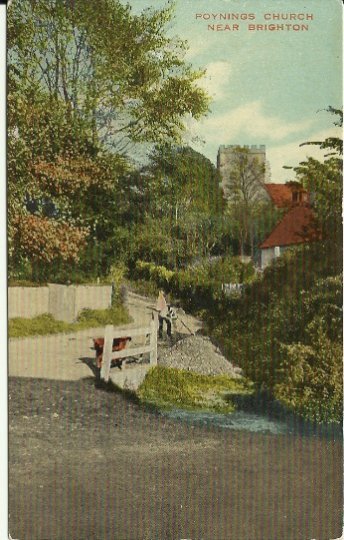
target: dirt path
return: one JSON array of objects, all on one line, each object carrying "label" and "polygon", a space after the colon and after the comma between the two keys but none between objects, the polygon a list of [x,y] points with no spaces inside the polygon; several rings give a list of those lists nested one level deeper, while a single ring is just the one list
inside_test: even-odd
[{"label": "dirt path", "polygon": [[23,540],[179,540],[326,540],[340,537],[342,521],[342,446],[340,442],[310,438],[246,433],[183,424],[144,410],[117,393],[111,393],[95,388],[93,378],[73,382],[10,378],[9,431],[10,455],[9,480],[9,528],[12,538]]},{"label": "dirt path", "polygon": [[[93,328],[69,334],[58,334],[50,336],[38,336],[26,338],[9,339],[9,376],[40,378],[69,381],[81,379],[90,375],[89,360],[94,357],[92,337],[99,337],[103,335],[103,328]],[[154,307],[154,301],[133,293],[128,293],[127,306],[133,322],[127,325],[119,326],[118,330],[123,329],[124,333],[129,328],[146,325],[150,323],[152,310],[148,307]],[[183,315],[183,320],[192,331],[196,331],[202,324],[190,315]],[[187,334],[189,332],[178,322],[178,332]]]}]

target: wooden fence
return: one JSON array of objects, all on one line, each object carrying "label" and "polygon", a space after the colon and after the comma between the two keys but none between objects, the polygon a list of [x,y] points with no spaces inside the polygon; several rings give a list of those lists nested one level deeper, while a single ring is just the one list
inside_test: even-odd
[{"label": "wooden fence", "polygon": [[[152,320],[149,326],[124,330],[120,331],[111,325],[107,325],[105,328],[103,352],[102,363],[100,377],[107,382],[110,377],[110,373],[111,361],[115,359],[124,359],[130,357],[139,356],[148,353],[150,354],[150,365],[152,366],[157,365],[157,317],[152,315]],[[134,338],[132,337],[144,336],[146,341],[150,342],[141,346],[130,348],[115,352],[112,351],[112,344],[114,339],[118,338],[129,337]],[[125,360],[122,364],[122,369],[125,368]]]}]

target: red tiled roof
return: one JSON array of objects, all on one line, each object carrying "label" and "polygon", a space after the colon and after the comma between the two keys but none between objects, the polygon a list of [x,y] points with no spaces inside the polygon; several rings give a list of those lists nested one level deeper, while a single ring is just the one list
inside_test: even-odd
[{"label": "red tiled roof", "polygon": [[295,206],[285,214],[281,221],[277,225],[270,234],[259,247],[262,249],[278,246],[285,246],[307,242],[319,239],[320,237],[320,233],[315,224],[313,212],[309,206]]},{"label": "red tiled roof", "polygon": [[[277,208],[281,208],[289,206],[293,204],[309,202],[309,197],[307,191],[301,186],[291,182],[292,183],[286,184],[273,184],[275,183],[264,184],[265,187],[273,203]],[[293,197],[293,193],[297,193],[302,197],[296,199],[294,202]]]},{"label": "red tiled roof", "polygon": [[267,184],[263,184],[271,198],[273,203],[279,208],[286,206],[292,202],[292,191],[289,185],[283,184],[278,184],[271,183]]}]

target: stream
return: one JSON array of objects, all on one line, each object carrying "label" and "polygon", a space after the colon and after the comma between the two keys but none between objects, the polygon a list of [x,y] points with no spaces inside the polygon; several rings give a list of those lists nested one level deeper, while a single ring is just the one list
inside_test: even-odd
[{"label": "stream", "polygon": [[160,412],[161,414],[175,420],[188,423],[233,430],[238,430],[259,433],[268,433],[276,435],[296,435],[308,437],[317,437],[326,438],[334,440],[343,440],[343,432],[341,424],[321,424],[304,420],[292,413],[281,410],[275,405],[271,411],[266,410],[259,410],[259,406],[255,411],[251,410],[237,410],[234,412],[226,414],[221,414],[212,412],[194,411],[175,409]]}]

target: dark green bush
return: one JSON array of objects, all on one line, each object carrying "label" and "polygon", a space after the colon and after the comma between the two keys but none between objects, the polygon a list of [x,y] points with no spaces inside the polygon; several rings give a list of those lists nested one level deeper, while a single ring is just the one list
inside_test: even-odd
[{"label": "dark green bush", "polygon": [[245,289],[243,297],[227,302],[223,300],[216,305],[214,310],[207,313],[207,326],[214,339],[221,344],[229,359],[243,368],[246,375],[260,387],[279,399],[293,410],[312,420],[323,421],[338,421],[341,417],[342,377],[341,373],[342,325],[342,280],[340,259],[337,254],[330,253],[328,244],[314,244],[287,252],[264,272],[263,276]]}]

